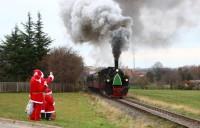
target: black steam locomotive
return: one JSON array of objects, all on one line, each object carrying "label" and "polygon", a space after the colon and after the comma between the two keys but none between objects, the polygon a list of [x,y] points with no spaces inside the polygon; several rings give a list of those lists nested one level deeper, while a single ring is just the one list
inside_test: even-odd
[{"label": "black steam locomotive", "polygon": [[118,60],[115,60],[115,67],[109,67],[101,70],[95,73],[88,76],[87,79],[87,85],[89,88],[99,90],[102,94],[107,95],[113,97],[122,97],[127,95],[129,87],[129,80],[128,76],[123,73],[123,71],[118,68]]}]

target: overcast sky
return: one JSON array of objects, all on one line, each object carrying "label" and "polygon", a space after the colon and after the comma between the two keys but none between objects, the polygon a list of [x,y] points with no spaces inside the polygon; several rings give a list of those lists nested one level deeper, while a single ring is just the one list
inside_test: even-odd
[{"label": "overcast sky", "polygon": [[[41,12],[44,23],[44,27],[45,31],[49,34],[54,41],[51,46],[52,47],[64,46],[68,46],[72,47],[82,55],[84,59],[85,64],[89,66],[112,66],[113,63],[112,58],[111,51],[106,60],[102,55],[102,58],[95,58],[94,47],[87,44],[81,45],[76,45],[71,42],[68,34],[67,34],[60,15],[60,6],[61,0],[0,0],[0,40],[4,39],[4,35],[9,34],[17,23],[20,27],[22,22],[26,22],[27,18],[27,12],[30,12],[36,20],[37,12]],[[166,46],[152,47],[135,44],[134,45],[135,52],[131,49],[128,51],[123,53],[120,58],[120,64],[123,66],[127,66],[131,68],[133,67],[134,57],[135,59],[135,67],[146,68],[151,67],[155,62],[160,61],[164,66],[169,67],[177,67],[187,65],[200,65],[200,23],[188,29],[182,28],[176,32],[176,34],[170,44]],[[196,10],[200,13],[200,7]],[[200,15],[196,15],[198,16],[197,20],[200,19]]]}]

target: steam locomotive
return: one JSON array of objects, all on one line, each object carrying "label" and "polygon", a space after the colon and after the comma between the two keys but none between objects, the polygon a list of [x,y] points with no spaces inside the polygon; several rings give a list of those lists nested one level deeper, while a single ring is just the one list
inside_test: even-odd
[{"label": "steam locomotive", "polygon": [[128,76],[124,74],[124,72],[120,69],[118,67],[118,60],[115,60],[115,67],[109,67],[101,70],[95,73],[88,76],[87,79],[87,84],[88,88],[93,89],[100,91],[103,95],[106,95],[112,97],[121,97],[119,98],[126,96],[128,92],[129,86],[129,80]]}]

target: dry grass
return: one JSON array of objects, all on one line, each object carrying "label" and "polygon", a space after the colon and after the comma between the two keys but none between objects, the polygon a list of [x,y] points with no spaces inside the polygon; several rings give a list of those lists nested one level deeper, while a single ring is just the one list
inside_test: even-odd
[{"label": "dry grass", "polygon": [[108,104],[109,103],[102,100],[99,98],[96,99],[97,102],[96,102],[98,106],[96,106],[102,109],[96,109],[98,110],[97,112],[101,114],[106,115],[107,119],[108,119],[112,122],[116,124],[118,126],[122,128],[132,128],[134,123],[135,123],[132,119],[131,117],[124,113],[119,109]]},{"label": "dry grass", "polygon": [[175,128],[181,127],[167,121],[161,120],[163,119],[158,119],[157,117],[149,116],[141,114],[137,114],[132,117],[130,116],[125,112],[121,110],[123,108],[117,107],[102,99],[97,96],[91,96],[92,102],[91,104],[94,106],[98,115],[98,116],[102,115],[106,117],[109,121],[118,127],[123,128],[160,128]]},{"label": "dry grass", "polygon": [[191,113],[200,115],[200,109],[195,109],[185,105],[175,104],[170,104],[166,102],[161,101],[153,99],[143,96],[137,96],[139,95],[133,97],[141,101],[146,103],[156,105],[154,106],[159,106],[164,108],[175,109],[180,109]]},{"label": "dry grass", "polygon": [[135,89],[131,89],[129,92],[129,96],[137,99],[146,103],[154,105],[172,111],[188,116],[192,117],[193,118],[200,119],[200,96],[200,91],[192,90],[149,90]]}]

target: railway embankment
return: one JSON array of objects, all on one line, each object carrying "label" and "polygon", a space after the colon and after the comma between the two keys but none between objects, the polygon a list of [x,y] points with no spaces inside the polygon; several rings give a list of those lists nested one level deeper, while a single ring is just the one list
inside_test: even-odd
[{"label": "railway embankment", "polygon": [[140,102],[145,103],[164,109],[177,113],[182,115],[200,120],[200,97],[200,91],[194,90],[152,90],[134,89],[130,89],[129,92],[128,96],[140,101]]}]

